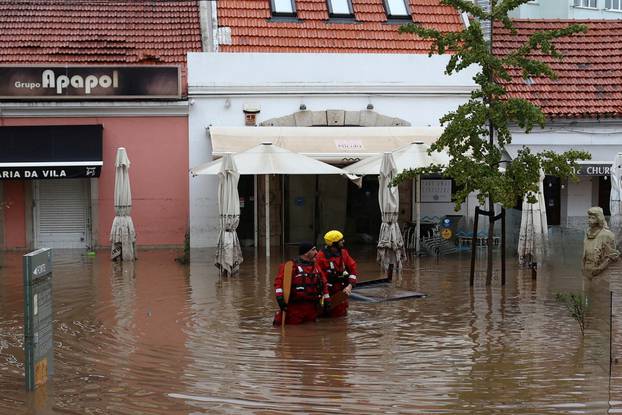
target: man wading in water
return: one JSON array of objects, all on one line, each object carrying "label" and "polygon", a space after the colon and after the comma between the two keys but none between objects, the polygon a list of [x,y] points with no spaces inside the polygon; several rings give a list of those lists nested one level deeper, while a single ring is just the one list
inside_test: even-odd
[{"label": "man wading in water", "polygon": [[321,250],[317,256],[317,263],[321,271],[326,275],[329,289],[329,293],[333,301],[333,307],[324,314],[325,317],[338,317],[347,315],[348,303],[348,298],[357,281],[357,264],[344,246],[344,235],[339,230],[331,230],[324,235],[324,238],[326,246]]},{"label": "man wading in water", "polygon": [[316,320],[320,313],[323,305],[325,310],[330,309],[330,298],[326,278],[315,262],[317,254],[317,249],[311,242],[302,242],[299,246],[299,256],[292,260],[280,265],[278,273],[275,279],[275,291],[276,299],[280,309],[276,314],[273,323],[275,325],[281,325],[285,317],[284,324],[299,324]]}]

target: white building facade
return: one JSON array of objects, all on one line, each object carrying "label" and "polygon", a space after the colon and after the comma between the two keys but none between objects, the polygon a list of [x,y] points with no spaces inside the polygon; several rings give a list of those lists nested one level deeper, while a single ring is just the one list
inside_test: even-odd
[{"label": "white building facade", "polygon": [[510,13],[511,17],[525,19],[575,19],[579,20],[590,19],[622,19],[622,0],[534,0],[521,5]]},{"label": "white building facade", "polygon": [[[475,84],[472,79],[475,70],[467,70],[453,76],[443,75],[447,57],[399,54],[245,53],[191,53],[188,57],[189,131],[189,165],[193,167],[213,159],[223,144],[210,135],[210,127],[244,127],[252,129],[253,140],[233,148],[240,151],[251,147],[261,139],[264,126],[283,126],[300,128],[346,127],[349,143],[364,150],[368,143],[356,133],[357,128],[375,127],[382,133],[373,146],[376,152],[394,150],[396,141],[381,138],[391,136],[393,129],[412,128],[440,132],[439,118],[466,101]],[[371,178],[360,191],[340,177],[316,177],[292,176],[270,178],[271,200],[271,240],[275,243],[294,243],[300,240],[316,238],[329,228],[336,227],[363,241],[373,236],[377,212],[377,186]],[[217,177],[198,176],[190,178],[190,238],[192,247],[214,247],[218,236]],[[240,181],[241,223],[238,232],[243,245],[251,245],[263,239],[261,235],[266,230],[253,218],[262,217],[261,180],[243,176]],[[456,213],[452,202],[422,204],[422,217],[434,217]],[[349,158],[348,146],[334,140],[335,147],[328,161],[340,167],[355,160]],[[412,220],[410,185],[399,187],[404,205],[400,209],[400,220]],[[413,133],[412,141],[419,138]],[[288,137],[281,137],[286,144]]]}]

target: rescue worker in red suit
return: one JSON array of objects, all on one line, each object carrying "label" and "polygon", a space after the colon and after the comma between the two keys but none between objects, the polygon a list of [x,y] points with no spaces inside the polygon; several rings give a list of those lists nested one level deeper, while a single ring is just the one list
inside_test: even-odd
[{"label": "rescue worker in red suit", "polygon": [[311,321],[315,321],[323,308],[330,309],[330,299],[325,275],[321,271],[316,264],[317,249],[311,242],[302,242],[299,246],[299,256],[292,260],[293,262],[290,294],[288,303],[285,303],[283,292],[284,272],[285,264],[281,264],[274,283],[276,299],[280,309],[276,314],[273,323],[280,326],[284,310],[286,313],[285,324],[299,324]]},{"label": "rescue worker in red suit", "polygon": [[[337,230],[331,230],[325,234],[324,238],[326,246],[318,253],[317,260],[317,264],[326,276],[331,297],[342,290],[348,297],[357,282],[357,265],[355,261],[344,246],[344,238],[342,233]],[[332,308],[323,315],[329,317],[338,317],[346,315],[349,304],[347,298],[338,304],[334,304]]]}]

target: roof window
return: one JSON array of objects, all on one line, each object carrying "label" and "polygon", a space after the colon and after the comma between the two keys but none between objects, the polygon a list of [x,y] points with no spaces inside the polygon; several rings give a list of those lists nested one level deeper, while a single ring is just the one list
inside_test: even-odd
[{"label": "roof window", "polygon": [[410,14],[407,6],[405,0],[384,0],[385,9],[388,19],[395,18],[402,19],[410,17]]},{"label": "roof window", "polygon": [[272,16],[279,17],[295,17],[296,13],[295,0],[270,0],[271,6]]},{"label": "roof window", "polygon": [[353,10],[351,0],[327,0],[328,8],[330,17],[345,18],[353,17]]}]

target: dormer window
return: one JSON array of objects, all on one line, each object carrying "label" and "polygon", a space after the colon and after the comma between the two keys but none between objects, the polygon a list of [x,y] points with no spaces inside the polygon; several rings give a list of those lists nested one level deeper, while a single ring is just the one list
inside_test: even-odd
[{"label": "dormer window", "polygon": [[405,0],[384,0],[384,3],[387,16],[390,19],[400,19],[409,18],[410,14],[407,6]]},{"label": "dormer window", "polygon": [[349,18],[353,17],[353,10],[351,0],[327,0],[329,13],[329,17],[344,18]]},{"label": "dormer window", "polygon": [[295,17],[296,15],[295,0],[270,0],[271,6],[272,16],[277,17]]}]

